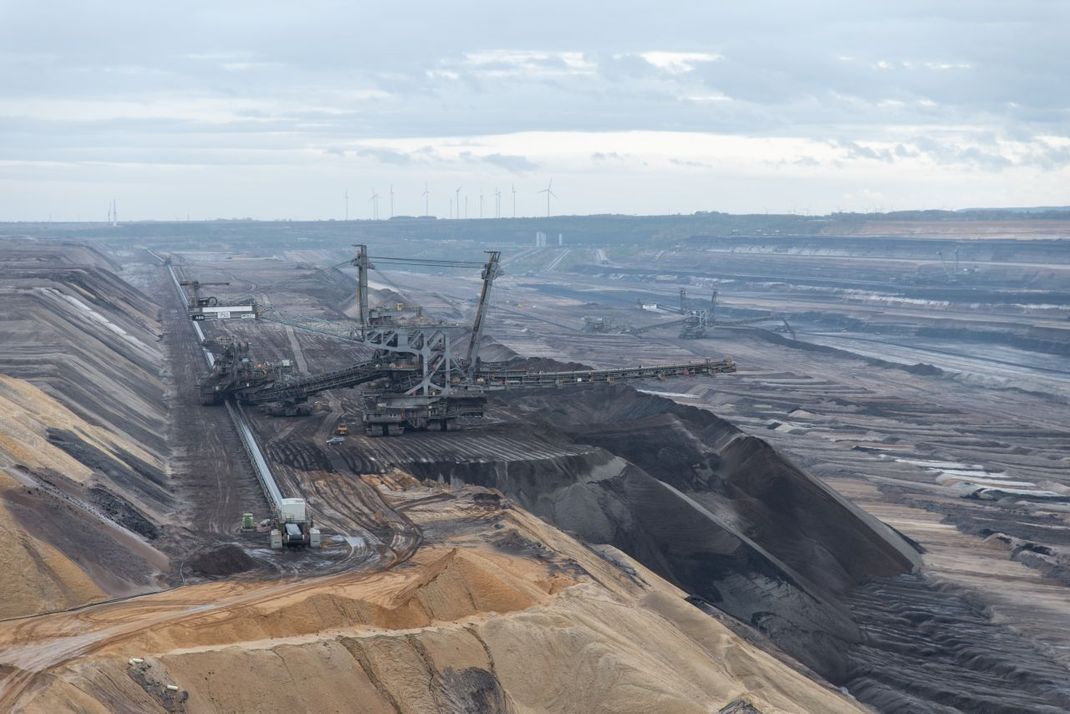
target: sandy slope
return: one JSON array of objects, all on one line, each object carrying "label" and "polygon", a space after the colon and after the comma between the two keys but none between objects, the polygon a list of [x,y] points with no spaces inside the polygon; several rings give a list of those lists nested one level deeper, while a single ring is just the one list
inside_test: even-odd
[{"label": "sandy slope", "polygon": [[[411,561],[391,571],[369,575],[349,573],[296,582],[204,584],[29,622],[0,624],[0,664],[48,673],[8,680],[5,705],[36,712],[183,709],[194,711],[302,711],[315,702],[316,711],[631,711],[710,712],[744,696],[762,711],[858,712],[855,704],[751,645],[684,600],[684,593],[617,551],[606,558],[517,508],[490,513],[471,504],[469,488],[456,499],[410,512],[423,528],[453,533],[442,542],[421,549]],[[179,694],[168,693],[167,683],[179,687]],[[130,657],[146,660],[131,666]]]},{"label": "sandy slope", "polygon": [[47,469],[79,482],[85,482],[94,471],[48,440],[48,429],[62,429],[75,434],[85,443],[119,460],[124,452],[161,468],[163,463],[121,433],[113,433],[87,422],[51,396],[29,382],[0,374],[0,412],[5,416],[0,422],[0,467],[19,465],[34,470]]},{"label": "sandy slope", "polygon": [[152,572],[166,569],[167,559],[134,534],[121,527],[92,505],[87,490],[97,482],[94,470],[49,440],[49,429],[62,429],[118,463],[127,454],[152,462],[156,459],[125,438],[89,423],[29,382],[0,375],[0,506],[0,537],[6,545],[0,552],[0,569],[8,575],[0,579],[0,617],[13,617],[75,606],[116,595],[147,589]]},{"label": "sandy slope", "polygon": [[0,562],[8,576],[0,580],[0,618],[36,613],[155,588],[157,575],[168,570],[168,559],[148,542],[159,535],[159,525],[171,508],[172,497],[167,487],[167,446],[161,434],[166,421],[156,306],[111,271],[118,268],[99,253],[85,247],[0,240],[0,450],[0,535],[6,544]]},{"label": "sandy slope", "polygon": [[[69,607],[102,598],[105,594],[76,563],[46,541],[27,536],[6,506],[0,505],[0,537],[6,545],[0,551],[0,572],[6,574],[0,580],[0,618]],[[8,491],[21,488],[17,482],[0,472],[0,500]]]}]

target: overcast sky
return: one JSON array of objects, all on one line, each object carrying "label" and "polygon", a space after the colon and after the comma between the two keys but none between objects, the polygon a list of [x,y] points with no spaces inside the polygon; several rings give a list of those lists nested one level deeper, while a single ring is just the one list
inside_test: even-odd
[{"label": "overcast sky", "polygon": [[519,215],[546,214],[544,186],[553,179],[553,213],[812,212],[1070,204],[1070,2],[1063,0],[724,2],[359,2],[316,0],[282,3],[217,0],[192,2],[0,0],[0,220],[104,219],[110,199],[118,199],[120,218],[343,218],[348,190],[350,217],[371,217],[373,191],[386,218],[393,185],[395,213],[423,213],[425,182],[430,213],[447,218],[458,192],[471,217],[495,215],[498,190],[502,215]]}]

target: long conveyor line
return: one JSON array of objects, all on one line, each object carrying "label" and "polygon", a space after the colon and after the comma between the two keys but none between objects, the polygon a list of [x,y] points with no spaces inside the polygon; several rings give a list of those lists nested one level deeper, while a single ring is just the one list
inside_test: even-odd
[{"label": "long conveyor line", "polygon": [[[234,404],[232,398],[226,401],[228,413],[241,440],[250,463],[267,500],[273,509],[279,509],[283,495],[249,424],[239,405]],[[150,250],[148,252],[165,265],[179,295],[181,302],[185,304],[187,297],[174,270],[173,266],[164,261],[162,257]],[[213,366],[214,360],[212,353],[203,346],[205,338],[199,324],[192,322],[204,356],[209,367]]]}]

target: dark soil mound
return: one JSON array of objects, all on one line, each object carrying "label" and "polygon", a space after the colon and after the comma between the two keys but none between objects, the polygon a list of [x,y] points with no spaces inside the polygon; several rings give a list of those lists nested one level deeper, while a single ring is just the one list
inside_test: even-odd
[{"label": "dark soil mound", "polygon": [[546,463],[512,462],[449,472],[451,479],[497,487],[529,510],[592,543],[613,544],[690,593],[693,598],[749,624],[795,658],[882,711],[1061,711],[1070,697],[1058,665],[1046,663],[1042,654],[1019,635],[915,572],[918,549],[887,525],[853,505],[764,442],[706,411],[681,405],[618,384],[579,390],[503,395],[494,404],[495,416],[525,424],[542,438],[596,446],[595,450]]},{"label": "dark soil mound", "polygon": [[943,370],[928,363],[916,363],[916,364],[903,368],[904,370],[914,374],[925,376],[938,376],[944,374]]},{"label": "dark soil mound", "polygon": [[588,370],[593,369],[588,365],[577,362],[564,362],[548,358],[538,357],[515,357],[507,361],[506,367],[512,369],[541,372],[575,371]]},{"label": "dark soil mound", "polygon": [[188,561],[188,565],[195,575],[207,577],[219,577],[232,575],[250,570],[257,566],[257,561],[246,553],[244,549],[236,544],[230,543],[211,549],[202,551]]},{"label": "dark soil mound", "polygon": [[498,417],[534,425],[541,438],[596,446],[598,450],[545,462],[509,462],[488,470],[473,464],[465,473],[453,465],[450,478],[498,488],[536,514],[594,544],[610,544],[626,552],[680,587],[760,630],[801,661],[836,681],[847,676],[846,650],[861,637],[842,596],[871,578],[913,571],[918,553],[893,530],[859,509],[790,462],[762,440],[748,435],[711,413],[615,384],[564,393],[551,390],[505,396],[493,406]]}]

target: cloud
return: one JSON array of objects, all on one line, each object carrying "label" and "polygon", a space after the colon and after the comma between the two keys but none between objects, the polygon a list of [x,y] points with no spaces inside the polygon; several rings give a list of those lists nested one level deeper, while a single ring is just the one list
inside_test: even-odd
[{"label": "cloud", "polygon": [[849,140],[840,140],[833,143],[842,150],[845,156],[850,159],[865,159],[886,162],[890,162],[894,161],[897,155],[894,150],[884,147],[874,147],[865,145]]},{"label": "cloud", "polygon": [[725,102],[729,102],[733,101],[731,97],[719,93],[717,94],[688,95],[681,98],[685,101],[700,104],[705,104]]},{"label": "cloud", "polygon": [[914,158],[918,156],[920,152],[914,147],[908,146],[901,143],[897,143],[892,151],[896,157],[901,159]]},{"label": "cloud", "polygon": [[877,161],[891,164],[921,160],[934,164],[997,172],[1012,168],[1037,168],[1045,170],[1058,170],[1070,166],[1070,138],[1014,138],[983,132],[968,132],[941,139],[927,136],[917,136],[903,142],[872,144],[840,139],[828,143],[841,151],[841,160],[862,160]]},{"label": "cloud", "polygon": [[534,171],[538,169],[539,165],[524,156],[518,155],[509,155],[497,153],[478,155],[466,151],[461,153],[461,158],[474,162],[481,162],[518,174]]},{"label": "cloud", "polygon": [[997,171],[1013,166],[1015,162],[996,148],[988,148],[974,141],[968,144],[950,141],[943,141],[927,137],[917,137],[911,143],[911,147],[922,157],[936,164],[966,166]]},{"label": "cloud", "polygon": [[412,158],[408,153],[386,148],[363,147],[355,149],[353,153],[362,157],[372,158],[386,164],[403,165],[411,163]]},{"label": "cloud", "polygon": [[539,78],[593,74],[597,66],[585,57],[584,53],[579,51],[545,51],[497,49],[465,53],[457,65],[465,69],[473,75],[490,78],[507,78],[516,77]]},{"label": "cloud", "polygon": [[644,61],[662,71],[672,74],[680,74],[691,72],[700,63],[716,62],[724,57],[715,53],[697,52],[649,51],[639,54]]},{"label": "cloud", "polygon": [[711,164],[704,162],[674,158],[670,158],[669,161],[673,165],[690,168],[714,168]]},{"label": "cloud", "polygon": [[[421,185],[433,171],[478,174],[491,171],[567,173],[589,186],[659,170],[658,186],[694,181],[699,173],[669,159],[710,163],[742,184],[775,165],[783,175],[825,167],[828,183],[856,184],[855,171],[899,183],[881,191],[930,198],[941,178],[934,166],[978,180],[1022,172],[1018,185],[1038,193],[1063,184],[1045,172],[1065,171],[1070,161],[1070,85],[1065,80],[1070,4],[1040,0],[932,4],[921,0],[873,5],[841,0],[780,7],[775,14],[756,4],[665,0],[656,12],[674,21],[665,25],[640,0],[619,0],[610,32],[602,5],[558,0],[493,12],[470,0],[383,5],[370,26],[360,4],[310,0],[300,5],[197,1],[161,6],[147,15],[134,0],[105,0],[99,3],[67,3],[60,19],[44,3],[9,3],[0,26],[0,157],[11,180],[0,189],[0,208],[40,207],[61,197],[17,176],[48,175],[76,196],[94,194],[118,164],[146,166],[137,183],[177,196],[163,165],[211,166],[193,185],[214,181],[234,189],[270,179],[264,165],[276,164],[281,178],[296,170],[321,185],[352,181],[337,153],[373,162],[399,182],[408,174]],[[600,210],[632,210],[619,187],[590,204]],[[694,156],[680,136],[717,146]],[[485,137],[522,137],[539,142],[496,141],[481,146]],[[737,154],[732,144],[750,149],[775,148],[766,154]]]},{"label": "cloud", "polygon": [[1056,145],[1044,144],[1027,154],[1023,162],[1047,170],[1058,170],[1070,166],[1070,144]]}]

